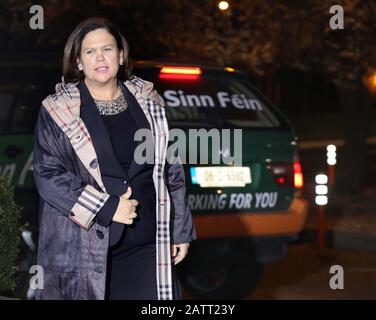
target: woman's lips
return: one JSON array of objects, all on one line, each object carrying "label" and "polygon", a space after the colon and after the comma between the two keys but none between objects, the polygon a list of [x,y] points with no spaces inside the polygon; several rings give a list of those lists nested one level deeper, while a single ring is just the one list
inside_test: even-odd
[{"label": "woman's lips", "polygon": [[108,71],[109,68],[107,67],[99,67],[94,70],[97,72],[104,73]]}]

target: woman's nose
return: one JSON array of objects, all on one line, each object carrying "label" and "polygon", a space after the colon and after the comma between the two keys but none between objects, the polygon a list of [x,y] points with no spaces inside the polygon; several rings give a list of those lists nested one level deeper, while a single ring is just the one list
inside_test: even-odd
[{"label": "woman's nose", "polygon": [[96,56],[96,61],[102,61],[104,58],[103,53],[100,51],[99,50]]}]

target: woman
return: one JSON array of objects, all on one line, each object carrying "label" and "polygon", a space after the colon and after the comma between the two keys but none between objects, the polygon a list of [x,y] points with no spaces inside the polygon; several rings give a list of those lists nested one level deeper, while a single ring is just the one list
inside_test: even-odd
[{"label": "woman", "polygon": [[[83,22],[72,32],[65,46],[63,66],[63,82],[56,86],[56,93],[47,97],[42,104],[35,131],[33,167],[35,180],[40,196],[40,235],[38,245],[38,263],[44,269],[44,287],[37,290],[37,299],[182,299],[181,290],[174,266],[186,257],[190,242],[196,238],[191,215],[185,200],[185,185],[183,168],[179,163],[173,164],[166,163],[166,149],[168,141],[168,128],[162,101],[151,83],[130,75],[128,48],[126,40],[109,21],[99,18],[91,18]],[[151,131],[152,139],[147,139],[147,147],[154,151],[154,163],[140,163],[134,156],[137,146],[134,136],[138,129]]]}]

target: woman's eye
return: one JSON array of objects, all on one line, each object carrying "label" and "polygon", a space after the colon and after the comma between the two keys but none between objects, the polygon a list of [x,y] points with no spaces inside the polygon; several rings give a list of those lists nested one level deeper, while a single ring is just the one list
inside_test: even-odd
[{"label": "woman's eye", "polygon": [[94,53],[93,52],[92,50],[89,50],[85,53],[90,54]]},{"label": "woman's eye", "polygon": [[113,49],[110,47],[106,48],[105,47],[105,51],[111,51]]}]

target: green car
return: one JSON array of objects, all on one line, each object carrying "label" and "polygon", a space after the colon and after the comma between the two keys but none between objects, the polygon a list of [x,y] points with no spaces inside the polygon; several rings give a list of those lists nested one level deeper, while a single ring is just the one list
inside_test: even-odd
[{"label": "green car", "polygon": [[[279,259],[285,252],[287,243],[296,238],[303,228],[309,203],[300,196],[303,185],[303,175],[297,152],[297,138],[291,125],[284,115],[251,84],[245,73],[229,68],[212,67],[207,65],[169,63],[154,61],[136,61],[133,74],[153,83],[167,105],[165,109],[169,122],[171,155],[178,150],[180,159],[185,165],[188,204],[192,212],[198,239],[192,243],[189,255],[177,268],[187,297],[202,299],[243,299],[256,287],[264,264]],[[0,175],[10,175],[16,188],[17,201],[24,207],[23,220],[30,223],[34,235],[37,231],[38,219],[37,215],[38,197],[32,179],[31,153],[33,128],[42,99],[53,91],[54,84],[59,81],[59,72],[55,65],[31,66],[35,78],[24,83],[25,75],[19,75],[11,68],[14,79],[10,82],[8,78],[0,83]],[[28,296],[33,297],[29,289]]]}]

